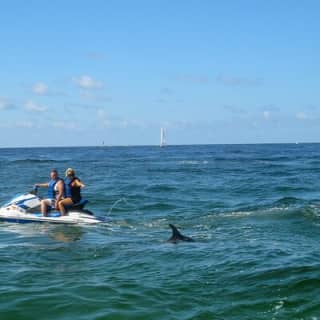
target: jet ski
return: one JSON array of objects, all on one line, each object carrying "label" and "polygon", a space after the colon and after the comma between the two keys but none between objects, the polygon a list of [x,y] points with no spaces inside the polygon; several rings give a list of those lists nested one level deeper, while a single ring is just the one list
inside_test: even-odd
[{"label": "jet ski", "polygon": [[67,208],[67,214],[62,217],[59,211],[53,210],[49,211],[48,216],[43,216],[41,212],[41,199],[37,194],[37,190],[33,190],[33,191],[20,195],[15,196],[12,200],[0,208],[0,221],[19,223],[25,223],[36,222],[43,223],[66,224],[97,224],[105,221],[105,219],[94,216],[94,214],[90,211],[83,208],[88,202],[88,200],[84,200]]}]

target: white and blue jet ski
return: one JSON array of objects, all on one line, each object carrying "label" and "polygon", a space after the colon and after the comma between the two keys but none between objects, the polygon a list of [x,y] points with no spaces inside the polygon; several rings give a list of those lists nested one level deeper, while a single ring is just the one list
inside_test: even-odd
[{"label": "white and blue jet ski", "polygon": [[0,221],[19,223],[24,223],[37,222],[44,223],[67,224],[97,224],[105,221],[105,219],[96,217],[91,211],[84,209],[84,207],[88,201],[84,200],[76,204],[71,207],[67,208],[67,214],[62,217],[59,211],[52,210],[48,213],[48,217],[41,214],[41,198],[33,190],[32,192],[16,196],[9,202],[0,208]]}]

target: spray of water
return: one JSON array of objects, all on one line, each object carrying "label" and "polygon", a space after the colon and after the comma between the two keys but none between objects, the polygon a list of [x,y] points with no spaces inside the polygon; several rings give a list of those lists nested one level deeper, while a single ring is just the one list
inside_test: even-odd
[{"label": "spray of water", "polygon": [[115,201],[111,207],[110,208],[108,212],[108,215],[110,215],[115,207],[120,203],[123,202],[127,205],[132,207],[132,206],[134,207],[134,211],[139,214],[142,214],[140,210],[139,211],[138,207],[134,205],[129,203],[126,198],[122,197],[124,198],[121,198]]}]

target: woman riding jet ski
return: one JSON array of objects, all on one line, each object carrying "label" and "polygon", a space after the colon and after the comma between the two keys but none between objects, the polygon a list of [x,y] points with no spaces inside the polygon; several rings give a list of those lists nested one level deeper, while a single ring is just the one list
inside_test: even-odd
[{"label": "woman riding jet ski", "polygon": [[47,216],[49,208],[50,209],[54,209],[58,210],[59,209],[58,205],[61,200],[63,199],[64,193],[64,188],[65,190],[63,179],[59,178],[58,173],[56,169],[52,169],[50,173],[50,176],[51,180],[47,183],[43,183],[35,184],[35,189],[36,191],[38,187],[44,187],[48,188],[48,198],[46,199],[42,199],[41,202],[41,212],[43,216]]},{"label": "woman riding jet ski", "polygon": [[64,184],[64,190],[65,198],[58,203],[59,210],[61,214],[61,215],[65,215],[66,211],[66,206],[68,207],[80,202],[82,198],[81,195],[81,189],[86,186],[80,181],[80,179],[75,176],[75,172],[72,168],[68,168],[65,173],[66,179],[65,177]]}]

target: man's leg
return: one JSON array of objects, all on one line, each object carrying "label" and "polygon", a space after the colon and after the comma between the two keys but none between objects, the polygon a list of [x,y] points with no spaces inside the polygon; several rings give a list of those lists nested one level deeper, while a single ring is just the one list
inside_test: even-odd
[{"label": "man's leg", "polygon": [[43,216],[47,216],[48,211],[48,207],[51,205],[51,201],[48,199],[43,199],[45,200],[41,200],[41,212]]}]

